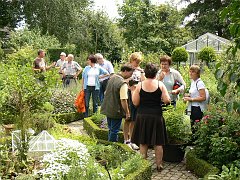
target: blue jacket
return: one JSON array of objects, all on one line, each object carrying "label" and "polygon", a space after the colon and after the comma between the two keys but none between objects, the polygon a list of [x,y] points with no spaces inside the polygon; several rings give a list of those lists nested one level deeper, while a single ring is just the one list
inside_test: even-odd
[{"label": "blue jacket", "polygon": [[[104,69],[97,65],[96,66],[95,64],[94,69],[95,67],[98,72],[95,78],[95,90],[99,90],[100,88],[99,76],[102,75],[109,74],[107,70]],[[87,83],[86,83],[88,80],[88,73],[91,68],[91,66],[89,65],[85,67],[82,74],[82,78],[84,81],[84,89],[87,89]]]}]

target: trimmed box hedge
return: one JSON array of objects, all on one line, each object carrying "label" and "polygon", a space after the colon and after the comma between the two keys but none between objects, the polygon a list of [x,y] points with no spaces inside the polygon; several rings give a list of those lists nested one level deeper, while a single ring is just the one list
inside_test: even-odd
[{"label": "trimmed box hedge", "polygon": [[[144,160],[144,162],[140,168],[136,171],[135,172],[130,174],[125,177],[125,180],[151,180],[152,172],[151,164],[148,160]],[[126,152],[133,153],[131,154],[137,153],[131,149],[126,145],[121,143],[113,142],[105,141],[107,140],[98,139],[98,142],[102,144],[110,145],[114,145],[119,147],[122,150]]]},{"label": "trimmed box hedge", "polygon": [[56,120],[56,122],[62,124],[66,124],[79,120],[84,118],[84,114],[83,113],[73,112],[71,113],[67,113],[57,114],[53,114],[53,116]]},{"label": "trimmed box hedge", "polygon": [[[97,126],[91,119],[91,117],[87,117],[89,118],[84,118],[83,122],[83,126],[89,136],[93,137],[97,139],[108,140],[108,131],[107,129],[103,129]],[[120,131],[118,134],[118,141],[120,142],[124,142],[123,132]]]},{"label": "trimmed box hedge", "polygon": [[201,178],[206,179],[207,179],[208,175],[214,175],[218,174],[220,170],[216,167],[204,160],[197,158],[194,152],[194,149],[190,149],[186,154],[186,169],[191,171],[196,175]]}]

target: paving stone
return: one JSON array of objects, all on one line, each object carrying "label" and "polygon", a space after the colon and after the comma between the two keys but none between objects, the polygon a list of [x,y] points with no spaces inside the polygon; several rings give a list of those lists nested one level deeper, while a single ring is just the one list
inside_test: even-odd
[{"label": "paving stone", "polygon": [[[153,149],[149,149],[148,154],[148,159],[152,165],[152,180],[193,180],[197,180],[198,178],[191,173],[192,172],[186,170],[185,164],[184,161],[179,163],[176,163],[164,162],[164,169],[160,172],[159,173],[156,169],[155,158],[155,153]],[[68,127],[73,131],[80,134],[87,135],[87,134],[83,128],[83,122],[84,121],[80,120],[68,124]]]}]

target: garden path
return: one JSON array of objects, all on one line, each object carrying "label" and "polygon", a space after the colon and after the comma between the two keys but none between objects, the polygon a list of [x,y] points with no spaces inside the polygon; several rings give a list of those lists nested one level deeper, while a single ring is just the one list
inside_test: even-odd
[{"label": "garden path", "polygon": [[[153,164],[152,167],[152,180],[192,180],[196,180],[199,179],[190,172],[188,170],[187,172],[184,162],[176,163],[172,163],[164,162],[164,168],[159,174],[156,169],[155,163],[154,150],[149,150],[148,153],[148,160]],[[87,135],[83,128],[83,122],[84,121],[80,120],[68,124],[68,127],[72,130],[70,131],[78,133],[82,134]]]}]

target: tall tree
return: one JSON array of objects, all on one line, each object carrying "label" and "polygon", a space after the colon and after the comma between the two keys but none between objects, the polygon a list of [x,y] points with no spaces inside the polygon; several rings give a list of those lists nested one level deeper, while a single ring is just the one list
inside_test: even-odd
[{"label": "tall tree", "polygon": [[179,39],[179,34],[184,33],[188,36],[184,36],[189,39],[189,33],[185,29],[180,27],[180,23],[182,22],[182,17],[180,13],[174,8],[168,5],[163,5],[157,6],[150,3],[150,1],[134,0],[125,0],[123,6],[119,7],[119,12],[121,16],[119,20],[120,27],[124,28],[123,29],[123,35],[127,42],[128,46],[135,50],[139,50],[145,52],[158,52],[162,50],[169,54],[175,47],[181,45],[186,42],[181,36]]},{"label": "tall tree", "polygon": [[17,23],[21,20],[21,1],[19,0],[0,0],[0,28],[8,27],[9,28],[15,28]]},{"label": "tall tree", "polygon": [[232,1],[228,0],[195,0],[197,1],[191,3],[191,0],[182,0],[182,2],[188,2],[190,3],[184,11],[185,16],[193,16],[193,19],[188,22],[187,26],[191,27],[193,33],[195,37],[197,37],[207,32],[213,33],[218,35],[222,37],[229,38],[229,32],[227,28],[227,23],[223,23],[219,18],[219,14],[223,9],[225,7]]},{"label": "tall tree", "polygon": [[89,6],[92,2],[89,0],[47,0],[22,0],[23,4],[23,12],[25,16],[26,22],[29,26],[30,29],[37,27],[41,29],[43,34],[47,34],[54,35],[63,43],[68,41],[68,32],[72,29],[75,22],[83,13]]}]

